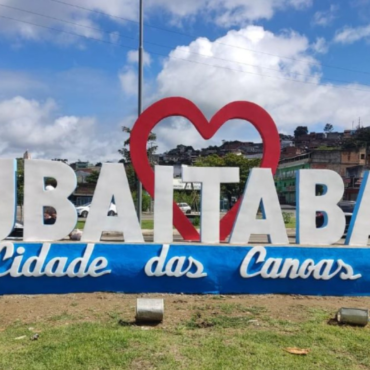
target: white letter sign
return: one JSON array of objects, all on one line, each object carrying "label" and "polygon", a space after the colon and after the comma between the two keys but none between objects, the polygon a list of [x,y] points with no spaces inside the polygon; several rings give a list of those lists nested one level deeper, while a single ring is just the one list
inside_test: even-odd
[{"label": "white letter sign", "polygon": [[[75,207],[68,199],[76,186],[76,177],[74,172],[71,167],[62,162],[42,160],[24,160],[25,179],[24,200],[24,241],[48,241],[59,240],[67,236],[74,228],[77,222],[77,215]],[[51,207],[56,210],[57,216],[55,223],[51,225],[44,225],[44,207]],[[45,190],[45,177],[53,178],[57,181],[57,185],[55,189]]]},{"label": "white letter sign", "polygon": [[171,243],[173,240],[173,231],[172,227],[173,223],[173,166],[155,166],[155,191],[154,214],[154,243]]},{"label": "white letter sign", "polygon": [[370,192],[369,171],[366,171],[364,174],[353,215],[352,215],[348,231],[345,243],[352,246],[365,246],[367,245],[370,233]]},{"label": "white letter sign", "polygon": [[0,240],[6,238],[11,232],[13,228],[16,217],[16,181],[16,170],[17,172],[16,161],[13,159],[0,159],[0,194],[1,198],[0,217]]},{"label": "white letter sign", "polygon": [[[342,198],[344,191],[344,186],[343,181],[339,174],[330,170],[299,170],[297,173],[297,178],[296,182],[297,186],[297,217],[296,232],[298,244],[327,245],[335,243],[342,237],[345,227],[345,217],[342,211],[337,204]],[[323,212],[325,218],[324,227],[316,228],[316,218],[317,212]],[[316,195],[316,185],[322,185],[324,189],[324,195]]]},{"label": "white letter sign", "polygon": [[[101,235],[103,231],[114,231],[123,232],[125,241],[128,242],[143,242],[144,240],[141,232],[141,228],[138,222],[125,170],[123,164],[104,163],[101,169],[94,196],[81,240],[83,241],[94,242],[100,241]],[[117,216],[107,216],[113,196],[117,210]]]},{"label": "white letter sign", "polygon": [[[267,234],[272,244],[289,244],[284,222],[275,187],[271,169],[259,168],[253,168],[250,172],[238,213],[232,232],[230,239],[230,244],[248,243],[252,234]],[[263,219],[255,219],[260,205],[262,204]]]},{"label": "white letter sign", "polygon": [[182,166],[182,182],[198,182],[202,183],[201,190],[201,241],[209,243],[218,243],[220,238],[219,232],[220,214],[220,187],[221,183],[234,183],[239,182],[239,168],[228,168],[216,167],[212,168],[196,167],[192,167]]}]

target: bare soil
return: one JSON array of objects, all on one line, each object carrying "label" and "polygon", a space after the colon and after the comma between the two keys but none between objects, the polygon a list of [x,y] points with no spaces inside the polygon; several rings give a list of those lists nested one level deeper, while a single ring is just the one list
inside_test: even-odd
[{"label": "bare soil", "polygon": [[190,319],[199,312],[210,315],[227,314],[227,308],[240,307],[244,309],[261,310],[274,318],[297,322],[307,319],[310,309],[322,309],[332,313],[333,318],[339,308],[344,307],[370,308],[370,297],[323,297],[288,295],[228,295],[224,296],[202,295],[146,294],[133,295],[110,293],[92,293],[88,294],[42,295],[13,295],[0,297],[0,332],[8,326],[17,323],[34,325],[40,323],[47,323],[51,325],[60,325],[63,317],[63,325],[67,322],[105,320],[114,318],[128,324],[135,320],[136,299],[140,297],[151,298],[163,298],[165,302],[165,319],[162,325],[169,326],[175,326]]}]

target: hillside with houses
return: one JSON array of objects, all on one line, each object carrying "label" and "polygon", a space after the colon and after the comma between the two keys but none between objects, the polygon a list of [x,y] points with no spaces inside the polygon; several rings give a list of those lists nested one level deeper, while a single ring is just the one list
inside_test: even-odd
[{"label": "hillside with houses", "polygon": [[[358,127],[353,130],[345,130],[341,132],[333,131],[332,126],[325,132],[308,132],[307,127],[298,126],[293,135],[280,134],[281,154],[278,168],[275,175],[275,183],[281,204],[295,204],[296,172],[301,169],[327,169],[335,171],[342,177],[345,184],[344,200],[356,200],[362,180],[364,172],[370,168],[370,127]],[[201,161],[210,156],[224,157],[231,154],[247,160],[260,160],[263,155],[263,143],[238,141],[224,141],[219,145],[209,146],[205,148],[196,149],[192,146],[178,145],[174,148],[159,154],[151,152],[150,157],[151,165],[174,165],[174,189],[178,186],[182,165],[199,165]],[[71,200],[77,205],[91,202],[102,163],[91,163],[87,161],[78,161],[69,164],[76,174],[78,185],[75,191],[71,196]],[[126,166],[126,171],[130,177],[130,162],[122,158],[121,162]],[[24,155],[24,159],[30,159],[31,155],[27,150]],[[67,164],[69,160],[54,158],[53,161],[61,161]],[[135,178],[129,178],[129,182],[134,182]]]}]

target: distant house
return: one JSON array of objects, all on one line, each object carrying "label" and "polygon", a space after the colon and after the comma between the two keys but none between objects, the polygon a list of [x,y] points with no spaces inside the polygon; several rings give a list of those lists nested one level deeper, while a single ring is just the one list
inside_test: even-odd
[{"label": "distant house", "polygon": [[356,200],[362,179],[364,169],[366,169],[369,162],[370,156],[366,156],[366,148],[351,151],[336,149],[328,150],[314,150],[308,153],[304,153],[294,156],[281,159],[275,177],[275,182],[281,203],[295,204],[296,199],[296,174],[299,169],[327,169],[337,172],[342,178],[345,184],[345,191],[343,197],[344,200]]},{"label": "distant house", "polygon": [[86,184],[79,184],[75,190],[69,198],[71,202],[77,206],[83,205],[89,203],[91,203],[95,189],[96,184],[88,184],[84,183]]},{"label": "distant house", "polygon": [[91,173],[93,171],[85,170],[76,170],[75,173],[77,178],[77,182],[78,184],[87,182],[86,181],[86,177],[88,177]]},{"label": "distant house", "polygon": [[281,140],[280,143],[281,148],[283,149],[285,148],[294,146],[294,144],[293,140]]},{"label": "distant house", "polygon": [[298,155],[303,154],[303,150],[294,146],[288,146],[281,149],[281,157],[279,158],[283,159],[297,156]]},{"label": "distant house", "polygon": [[82,169],[86,169],[94,167],[93,164],[92,164],[88,162],[78,161],[79,162],[71,163],[70,165],[75,171],[78,170]]}]

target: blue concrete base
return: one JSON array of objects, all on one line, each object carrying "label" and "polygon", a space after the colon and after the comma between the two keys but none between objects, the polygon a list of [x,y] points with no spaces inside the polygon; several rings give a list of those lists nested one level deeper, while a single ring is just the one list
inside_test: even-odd
[{"label": "blue concrete base", "polygon": [[355,296],[370,295],[370,249],[364,248],[273,246],[213,246],[190,244],[183,245],[133,244],[115,244],[101,243],[97,244],[71,243],[24,243],[3,241],[0,245],[0,294],[34,294],[108,291],[130,293],[149,293],[153,292],[170,293],[217,294],[285,294]]}]

